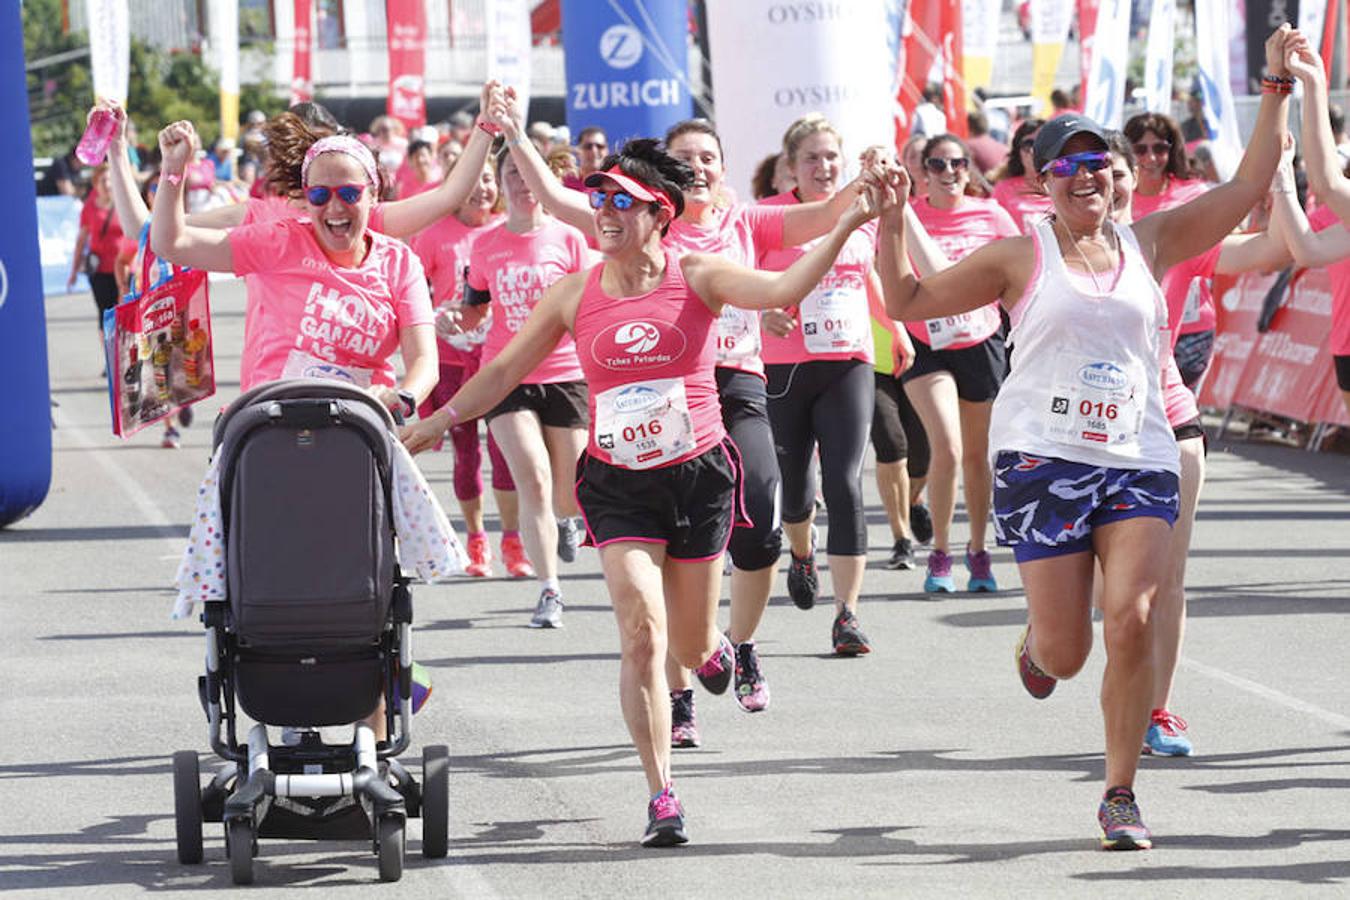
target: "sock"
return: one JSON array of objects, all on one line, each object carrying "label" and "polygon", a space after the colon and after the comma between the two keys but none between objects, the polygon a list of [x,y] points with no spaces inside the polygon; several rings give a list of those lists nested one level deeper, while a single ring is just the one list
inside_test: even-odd
[{"label": "sock", "polygon": [[560,582],[557,577],[540,579],[541,588],[546,590],[551,589],[561,597]]},{"label": "sock", "polygon": [[1118,797],[1122,797],[1131,802],[1135,801],[1135,796],[1130,788],[1125,786],[1116,786],[1107,789],[1103,796],[1103,801],[1107,802]]}]

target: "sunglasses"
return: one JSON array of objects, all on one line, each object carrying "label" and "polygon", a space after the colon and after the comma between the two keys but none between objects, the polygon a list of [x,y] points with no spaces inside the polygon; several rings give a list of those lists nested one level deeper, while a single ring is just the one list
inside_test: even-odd
[{"label": "sunglasses", "polygon": [[953,158],[943,158],[931,157],[924,160],[924,165],[932,173],[941,174],[949,170],[955,172],[966,170],[969,164],[969,160],[963,157]]},{"label": "sunglasses", "polygon": [[625,211],[629,209],[638,201],[629,193],[622,191],[590,191],[589,196],[591,208],[598,210],[602,208],[608,198],[613,209],[620,211]]},{"label": "sunglasses", "polygon": [[344,204],[351,206],[357,204],[362,197],[367,186],[355,184],[346,184],[335,186],[312,186],[305,189],[305,196],[309,204],[318,207],[326,206],[335,192]]},{"label": "sunglasses", "polygon": [[1067,178],[1076,175],[1080,168],[1085,168],[1090,172],[1097,172],[1110,167],[1110,155],[1105,152],[1098,151],[1073,154],[1054,159],[1041,168],[1041,173],[1050,172],[1055,178]]},{"label": "sunglasses", "polygon": [[1146,155],[1161,156],[1169,155],[1172,144],[1165,142],[1156,142],[1151,144],[1143,143],[1136,143],[1132,145],[1135,155],[1141,157]]}]

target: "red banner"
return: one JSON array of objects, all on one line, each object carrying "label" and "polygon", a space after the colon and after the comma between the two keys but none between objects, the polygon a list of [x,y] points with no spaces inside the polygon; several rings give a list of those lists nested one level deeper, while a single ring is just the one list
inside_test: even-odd
[{"label": "red banner", "polygon": [[294,45],[290,105],[311,101],[313,97],[312,62],[312,37],[311,32],[313,0],[294,0]]},{"label": "red banner", "polygon": [[426,20],[423,0],[386,0],[389,59],[389,94],[387,102],[387,113],[402,121],[409,130],[426,123],[424,77],[425,69]]},{"label": "red banner", "polygon": [[1088,83],[1091,75],[1092,55],[1097,24],[1098,13],[1101,0],[1077,0],[1077,33],[1079,38],[1081,77],[1079,100],[1078,106],[1082,109],[1088,95]]},{"label": "red banner", "polygon": [[1218,317],[1213,357],[1201,386],[1199,401],[1202,406],[1226,409],[1231,405],[1239,382],[1250,358],[1258,338],[1257,325],[1264,298],[1276,280],[1276,274],[1248,273],[1233,281],[1216,278],[1213,289]]},{"label": "red banner", "polygon": [[900,63],[901,73],[897,97],[896,130],[896,145],[899,150],[912,129],[914,109],[922,102],[929,74],[941,48],[939,42],[941,31],[943,9],[938,4],[920,1],[910,2],[905,20]]},{"label": "red banner", "polygon": [[961,0],[944,0],[941,7],[940,32],[942,36],[941,50],[943,69],[943,99],[948,131],[963,138],[968,136],[967,105],[963,68],[964,51],[963,46],[963,21]]},{"label": "red banner", "polygon": [[1326,269],[1310,269],[1298,274],[1282,307],[1275,313],[1268,331],[1260,335],[1237,384],[1232,401],[1236,405],[1303,421],[1313,420],[1322,385],[1329,369],[1328,337],[1331,323],[1332,287]]}]

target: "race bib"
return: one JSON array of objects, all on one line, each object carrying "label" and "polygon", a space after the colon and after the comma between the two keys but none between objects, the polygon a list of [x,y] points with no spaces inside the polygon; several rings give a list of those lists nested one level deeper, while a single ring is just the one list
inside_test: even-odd
[{"label": "race bib", "polygon": [[598,394],[595,399],[595,438],[597,446],[609,453],[614,464],[626,468],[640,470],[667,464],[692,451],[696,446],[683,378],[672,378],[647,381],[619,386]]},{"label": "race bib", "polygon": [[996,314],[987,307],[970,312],[937,319],[925,320],[929,346],[936,351],[960,344],[972,344],[985,340],[997,330],[999,321]]},{"label": "race bib", "polygon": [[721,365],[741,363],[759,356],[761,349],[761,336],[758,314],[753,311],[725,305],[719,317],[717,325],[717,364]]},{"label": "race bib", "polygon": [[358,367],[344,366],[318,358],[297,349],[289,353],[281,378],[319,378],[346,382],[362,388],[369,388],[373,379],[373,370]]},{"label": "race bib", "polygon": [[807,351],[814,354],[864,352],[871,341],[869,314],[865,295],[861,289],[854,287],[818,288],[804,299],[800,307],[800,318],[804,344]]},{"label": "race bib", "polygon": [[1190,282],[1180,321],[1182,325],[1195,323],[1200,320],[1203,294],[1204,279],[1200,277],[1195,277]]},{"label": "race bib", "polygon": [[1145,392],[1150,389],[1140,368],[1067,354],[1059,358],[1051,392],[1044,417],[1046,438],[1073,446],[1129,447],[1137,445],[1143,420]]}]

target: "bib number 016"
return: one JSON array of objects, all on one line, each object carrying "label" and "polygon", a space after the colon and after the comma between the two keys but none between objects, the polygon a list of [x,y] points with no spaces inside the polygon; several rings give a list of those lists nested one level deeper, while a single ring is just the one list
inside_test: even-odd
[{"label": "bib number 016", "polygon": [[1119,412],[1117,404],[1113,403],[1106,403],[1099,401],[1095,403],[1084,398],[1079,405],[1079,412],[1081,416],[1088,417],[1103,418],[1110,421],[1117,419]]}]

